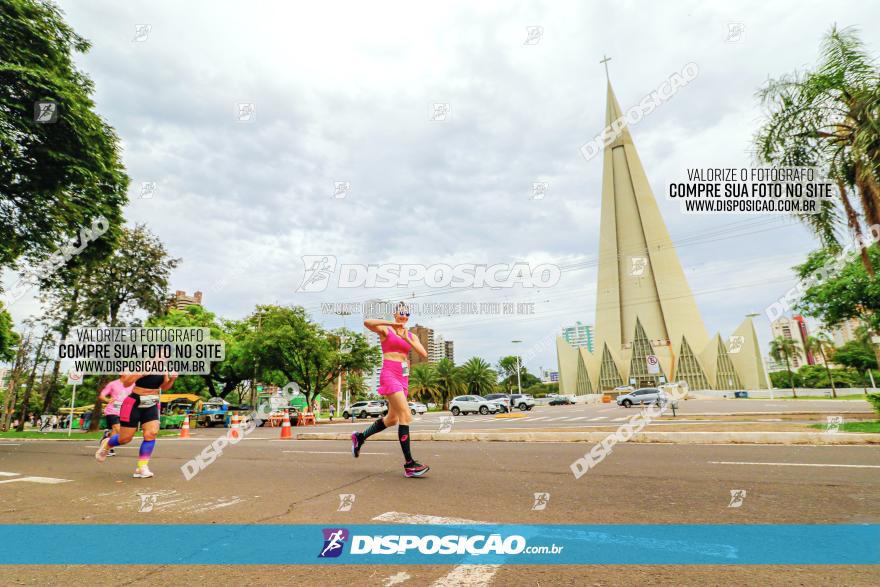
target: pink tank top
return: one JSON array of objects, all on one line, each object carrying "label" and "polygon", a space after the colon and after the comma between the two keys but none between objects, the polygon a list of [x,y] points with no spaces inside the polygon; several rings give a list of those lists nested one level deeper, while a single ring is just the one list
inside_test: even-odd
[{"label": "pink tank top", "polygon": [[411,347],[410,343],[396,334],[393,329],[389,327],[386,331],[386,335],[385,339],[381,341],[381,346],[383,353],[389,353],[393,352],[400,353],[408,353]]},{"label": "pink tank top", "polygon": [[100,397],[105,400],[109,395],[109,401],[104,409],[104,415],[119,415],[123,400],[130,394],[134,387],[134,384],[126,388],[119,379],[110,382],[101,392]]}]

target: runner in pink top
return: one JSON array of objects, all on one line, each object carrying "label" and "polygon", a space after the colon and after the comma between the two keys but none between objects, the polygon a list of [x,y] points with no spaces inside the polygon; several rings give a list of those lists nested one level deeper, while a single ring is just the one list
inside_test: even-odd
[{"label": "runner in pink top", "polygon": [[[99,395],[100,399],[107,402],[103,412],[109,429],[105,431],[102,440],[107,437],[112,433],[118,434],[120,431],[120,411],[124,399],[132,392],[134,385],[125,387],[119,378],[107,384]],[[111,449],[107,456],[115,456],[115,451]]]},{"label": "runner in pink top", "polygon": [[407,402],[409,373],[409,351],[413,352],[427,359],[428,354],[417,337],[405,327],[411,313],[408,306],[402,302],[398,304],[393,320],[381,320],[369,319],[364,321],[364,326],[379,335],[383,354],[383,361],[380,375],[378,393],[386,398],[388,406],[388,414],[383,418],[379,418],[363,432],[356,432],[351,435],[353,457],[359,457],[360,450],[367,438],[389,427],[397,425],[398,437],[405,460],[404,473],[406,477],[420,477],[428,471],[429,467],[414,460],[410,450],[410,433],[411,411]]}]

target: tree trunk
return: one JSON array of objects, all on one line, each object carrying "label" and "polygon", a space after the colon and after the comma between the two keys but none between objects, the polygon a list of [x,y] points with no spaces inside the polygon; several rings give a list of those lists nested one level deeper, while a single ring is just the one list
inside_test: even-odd
[{"label": "tree trunk", "polygon": [[833,380],[833,376],[830,369],[828,365],[828,361],[825,354],[823,349],[820,346],[819,350],[822,357],[823,363],[826,369],[827,374],[829,378],[832,390],[832,396],[836,399],[837,397],[835,385]]},{"label": "tree trunk", "polygon": [[797,398],[796,392],[793,379],[793,374],[791,370],[788,355],[786,355],[786,362],[787,370],[789,374],[789,379],[794,398]]},{"label": "tree trunk", "polygon": [[42,413],[48,412],[58,387],[58,380],[61,361],[57,359],[54,362],[54,366],[50,385],[43,398],[42,409]]},{"label": "tree trunk", "polygon": [[[841,200],[847,217],[847,222],[856,237],[861,241],[863,240],[863,234],[857,213],[853,207],[847,195],[846,187],[842,180],[838,178],[837,182]],[[875,274],[871,260],[865,247],[860,247],[859,252],[861,261],[867,273],[873,277]]]},{"label": "tree trunk", "polygon": [[42,360],[42,351],[48,332],[41,337],[35,356],[33,364],[25,392],[22,400],[21,417],[16,431],[23,432],[25,422],[27,418],[28,407],[32,390],[34,385],[37,367]]}]

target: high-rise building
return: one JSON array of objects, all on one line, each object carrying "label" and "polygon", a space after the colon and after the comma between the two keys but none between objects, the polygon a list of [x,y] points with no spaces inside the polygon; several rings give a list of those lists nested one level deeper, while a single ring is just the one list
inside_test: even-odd
[{"label": "high-rise building", "polygon": [[410,364],[414,366],[419,364],[436,362],[435,334],[433,329],[417,324],[409,329],[413,334],[417,336],[422,345],[428,354],[427,358],[422,357],[411,350],[409,352],[409,358]]},{"label": "high-rise building", "polygon": [[434,363],[438,362],[444,358],[445,354],[445,340],[443,336],[435,332],[431,351],[428,358],[429,362]]},{"label": "high-rise building", "polygon": [[857,330],[865,325],[857,318],[851,318],[830,329],[830,334],[835,346],[839,347],[849,342],[857,339]]},{"label": "high-rise building", "polygon": [[794,341],[796,349],[795,355],[789,358],[792,370],[796,370],[803,365],[809,364],[805,348],[804,330],[801,329],[803,318],[798,316],[791,318],[783,316],[771,322],[771,332],[774,339],[780,337]]},{"label": "high-rise building", "polygon": [[444,358],[449,359],[453,364],[455,363],[454,356],[454,341],[450,340],[444,340]]},{"label": "high-rise building", "polygon": [[587,348],[590,353],[594,352],[593,345],[593,330],[591,325],[583,324],[578,320],[574,325],[562,328],[562,337],[570,346],[578,348]]},{"label": "high-rise building", "polygon": [[185,291],[181,290],[177,290],[171,303],[171,307],[178,310],[182,310],[189,306],[198,305],[202,305],[202,291],[197,291],[191,296],[187,295]]},{"label": "high-rise building", "polygon": [[652,191],[621,109],[609,81],[607,87],[606,128],[620,129],[604,147],[601,203],[594,353],[583,347],[574,347],[561,337],[556,338],[561,394],[578,395],[612,389],[621,385],[654,386],[665,381],[686,381],[690,389],[763,389],[767,387],[767,379],[751,317],[746,317],[727,342],[717,333],[710,338]]}]

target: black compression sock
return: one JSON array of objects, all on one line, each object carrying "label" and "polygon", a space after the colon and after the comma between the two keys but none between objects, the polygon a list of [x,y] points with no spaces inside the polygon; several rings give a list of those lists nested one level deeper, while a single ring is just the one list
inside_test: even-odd
[{"label": "black compression sock", "polygon": [[380,432],[386,429],[386,426],[383,418],[379,418],[373,422],[362,434],[364,440],[371,436]]},{"label": "black compression sock", "polygon": [[410,446],[409,425],[398,425],[398,436],[401,446],[401,448],[407,464],[413,461],[410,451]]}]

